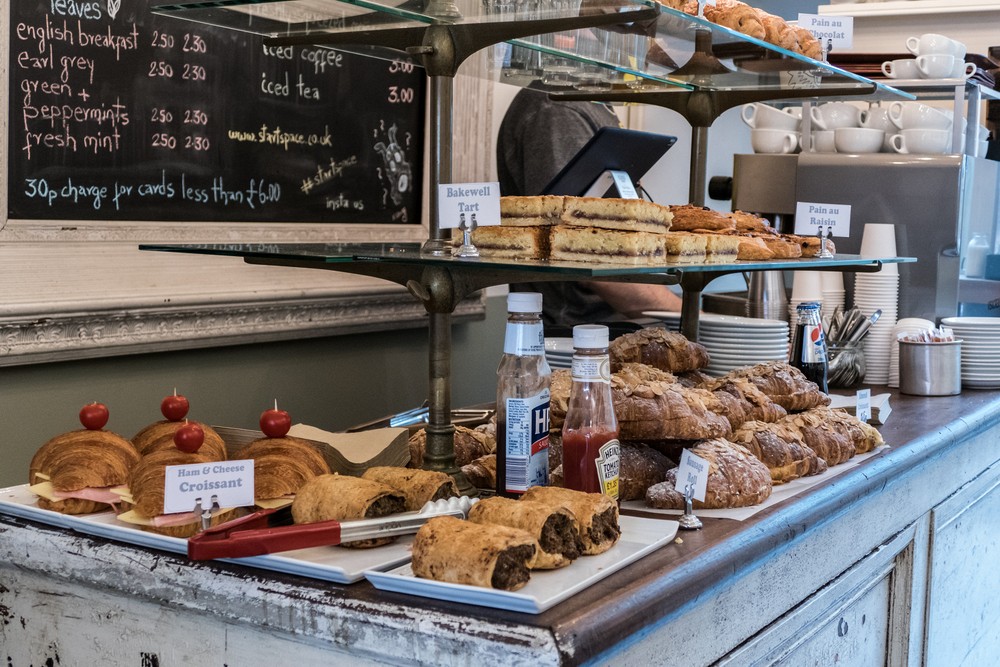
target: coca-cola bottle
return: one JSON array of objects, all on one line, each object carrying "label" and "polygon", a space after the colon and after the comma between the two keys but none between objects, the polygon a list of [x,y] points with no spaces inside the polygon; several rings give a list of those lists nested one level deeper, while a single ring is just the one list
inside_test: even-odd
[{"label": "coca-cola bottle", "polygon": [[572,388],[562,432],[564,485],[568,488],[593,493],[602,493],[616,499],[619,493],[620,445],[618,438],[618,426],[612,403],[610,383],[610,364],[608,351],[609,331],[605,325],[578,325],[573,328],[574,354],[572,364]]},{"label": "coca-cola bottle", "polygon": [[793,335],[789,363],[802,371],[806,378],[817,384],[822,392],[828,392],[827,376],[828,362],[826,343],[820,318],[820,304],[816,302],[805,302],[798,305],[796,310],[797,318]]}]

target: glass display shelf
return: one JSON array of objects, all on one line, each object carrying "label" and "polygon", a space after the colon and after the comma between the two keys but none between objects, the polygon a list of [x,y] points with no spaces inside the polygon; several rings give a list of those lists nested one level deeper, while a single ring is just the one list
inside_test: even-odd
[{"label": "glass display shelf", "polygon": [[139,246],[141,250],[242,257],[249,262],[260,260],[307,262],[320,267],[330,263],[333,270],[346,270],[345,264],[396,265],[442,267],[469,272],[501,270],[556,280],[576,280],[645,276],[655,281],[656,275],[677,276],[684,273],[735,272],[766,270],[805,270],[845,269],[853,267],[871,267],[876,271],[883,264],[913,262],[915,258],[901,257],[869,258],[856,255],[838,254],[831,258],[801,258],[782,260],[718,262],[706,261],[682,261],[645,265],[609,264],[550,260],[509,259],[476,257],[434,256],[423,254],[419,243],[345,243],[334,244],[313,243],[249,243],[245,244],[144,244]]},{"label": "glass display shelf", "polygon": [[907,99],[911,96],[884,83],[880,83],[659,4],[652,0],[556,0],[529,2],[497,0],[213,0],[202,2],[157,5],[153,12],[198,22],[261,35],[276,44],[353,44],[365,42],[406,51],[426,44],[423,35],[428,26],[443,26],[457,34],[470,33],[475,44],[468,52],[499,43],[490,76],[522,87],[536,81],[584,92],[615,89],[643,89],[766,91],[769,99],[798,98],[808,94],[862,95],[888,99]]},{"label": "glass display shelf", "polygon": [[148,244],[139,246],[144,250],[242,257],[249,264],[291,266],[332,270],[381,278],[406,286],[432,312],[451,312],[460,301],[475,291],[495,285],[532,281],[588,280],[679,285],[682,290],[682,332],[696,341],[702,290],[715,279],[727,274],[769,270],[823,270],[847,272],[877,272],[885,264],[915,262],[915,257],[870,258],[839,253],[831,258],[802,258],[783,260],[718,262],[706,261],[681,261],[647,265],[606,264],[549,260],[519,260],[457,257],[425,254],[418,243],[354,244]]}]

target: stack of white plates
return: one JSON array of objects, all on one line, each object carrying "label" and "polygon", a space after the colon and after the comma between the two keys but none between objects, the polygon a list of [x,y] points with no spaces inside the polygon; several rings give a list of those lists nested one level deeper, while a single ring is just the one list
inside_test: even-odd
[{"label": "stack of white plates", "polygon": [[864,341],[866,365],[865,384],[888,384],[889,379],[892,347],[897,344],[892,331],[897,323],[898,311],[899,277],[898,272],[880,271],[872,274],[856,274],[855,281],[854,306],[867,316],[871,315],[876,309],[882,309],[882,314],[879,319],[871,328]]},{"label": "stack of white plates", "polygon": [[[701,313],[699,320],[699,343],[705,346],[710,356],[710,365],[703,371],[714,376],[723,376],[732,369],[768,361],[787,361],[789,338],[789,324],[783,320],[751,318],[707,313]],[[659,312],[649,312],[643,314],[661,319],[668,329],[674,330],[679,326],[680,317],[679,313]]]},{"label": "stack of white plates", "polygon": [[1000,318],[978,317],[948,317],[942,319],[942,325],[954,330],[955,338],[963,340],[961,354],[961,378],[963,387],[974,388],[1000,388]]},{"label": "stack of white plates", "polygon": [[558,338],[554,337],[552,338],[545,338],[544,342],[545,348],[545,356],[549,366],[553,369],[563,368],[566,369],[571,369],[574,350],[572,337]]},{"label": "stack of white plates", "polygon": [[899,387],[899,346],[898,341],[901,336],[918,334],[924,331],[930,331],[935,327],[932,321],[920,318],[904,318],[897,321],[893,331],[890,353],[890,362],[888,386],[893,387]]}]

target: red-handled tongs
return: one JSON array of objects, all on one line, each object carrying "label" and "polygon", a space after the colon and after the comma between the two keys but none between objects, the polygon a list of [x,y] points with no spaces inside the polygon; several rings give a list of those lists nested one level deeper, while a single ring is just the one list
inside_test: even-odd
[{"label": "red-handled tongs", "polygon": [[262,510],[206,530],[188,540],[188,557],[194,560],[246,557],[312,547],[337,545],[342,543],[381,537],[388,537],[415,533],[428,519],[439,516],[454,516],[464,518],[476,499],[461,497],[429,502],[420,511],[403,513],[380,518],[348,521],[328,521],[306,524],[293,524],[290,507]]}]

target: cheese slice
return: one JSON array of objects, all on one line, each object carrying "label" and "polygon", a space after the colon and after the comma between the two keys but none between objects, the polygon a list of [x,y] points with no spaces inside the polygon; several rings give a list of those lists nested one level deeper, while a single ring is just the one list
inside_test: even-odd
[{"label": "cheese slice", "polygon": [[40,483],[29,486],[29,490],[34,494],[52,502],[58,502],[63,499],[55,497],[55,490],[50,481],[45,481]]},{"label": "cheese slice", "polygon": [[112,506],[120,500],[120,495],[111,488],[105,487],[87,487],[72,491],[57,491],[49,480],[29,487],[30,491],[52,502],[58,502],[73,499],[78,499],[107,504]]},{"label": "cheese slice", "polygon": [[129,510],[116,516],[116,519],[131,524],[143,526],[152,526],[153,522],[149,519],[140,515],[133,510]]},{"label": "cheese slice", "polygon": [[36,472],[35,471],[34,476],[40,479],[48,481],[52,478],[46,474],[41,472]]}]

